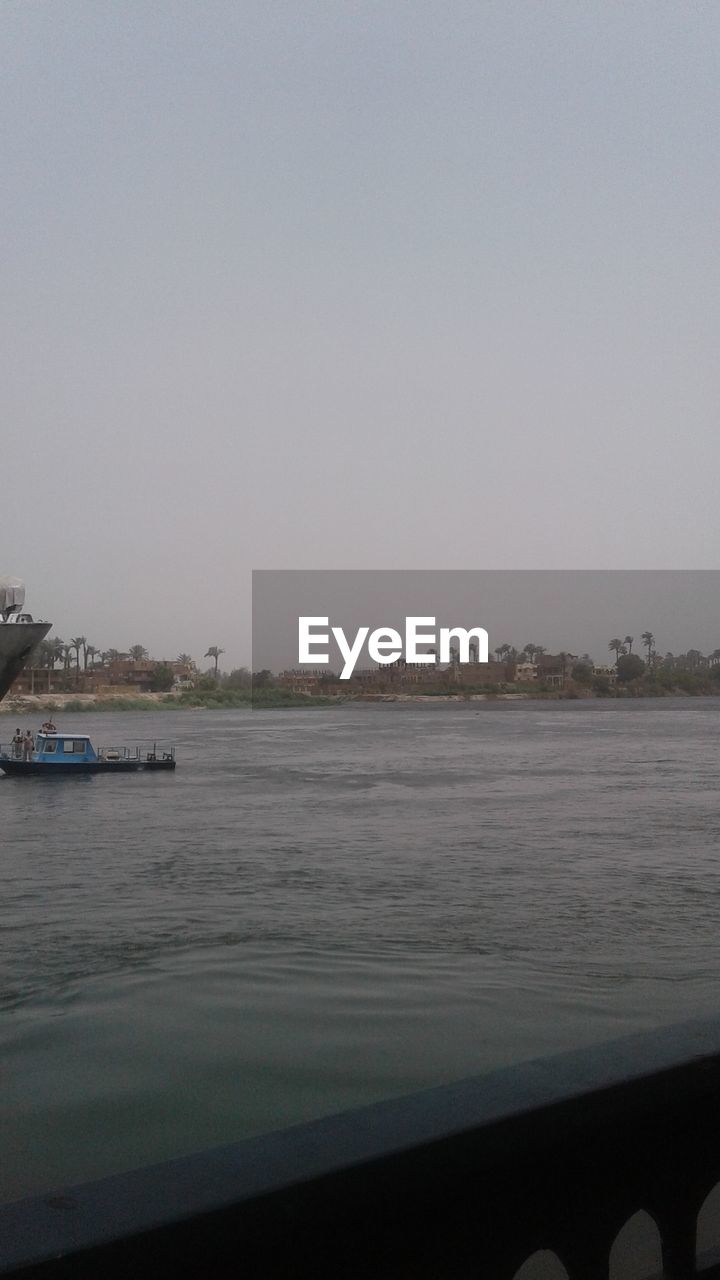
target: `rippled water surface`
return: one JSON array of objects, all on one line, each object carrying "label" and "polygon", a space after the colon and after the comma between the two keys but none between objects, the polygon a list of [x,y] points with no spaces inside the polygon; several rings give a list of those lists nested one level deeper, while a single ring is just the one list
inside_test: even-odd
[{"label": "rippled water surface", "polygon": [[178,744],[177,773],[42,780],[0,778],[3,868],[1,1030],[3,1155],[0,1190],[6,1198],[139,1165],[554,1050],[716,1011],[720,961],[720,783],[718,779],[719,700],[378,705],[263,712],[176,712],[63,718],[62,729],[85,728],[106,744],[161,736]]}]

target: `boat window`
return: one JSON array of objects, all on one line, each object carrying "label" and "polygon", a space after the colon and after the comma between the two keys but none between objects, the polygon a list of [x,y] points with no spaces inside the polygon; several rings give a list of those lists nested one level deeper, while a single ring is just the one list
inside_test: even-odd
[{"label": "boat window", "polygon": [[73,752],[77,754],[85,754],[86,748],[86,744],[84,740],[74,740],[73,745]]},{"label": "boat window", "polygon": [[50,740],[45,742],[43,750],[44,753],[53,753],[56,751],[57,745],[56,741]]},{"label": "boat window", "polygon": [[63,740],[63,752],[66,754],[72,754],[73,750],[73,740]]}]

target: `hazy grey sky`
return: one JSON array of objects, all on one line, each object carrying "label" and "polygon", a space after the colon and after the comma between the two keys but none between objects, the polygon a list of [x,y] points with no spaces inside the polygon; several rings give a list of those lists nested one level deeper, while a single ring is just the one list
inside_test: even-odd
[{"label": "hazy grey sky", "polygon": [[[488,631],[490,654],[501,644],[540,644],[551,653],[565,650],[580,655],[587,651],[596,663],[615,663],[609,640],[634,636],[634,652],[647,656],[641,634],[652,631],[658,653],[680,653],[696,647],[706,654],[720,648],[720,571],[617,571],[501,571],[406,571],[261,571],[253,573],[253,668],[277,670],[299,666],[298,623],[300,615],[329,618],[328,628],[314,627],[313,635],[342,626],[348,644],[353,645],[360,627],[379,628],[394,627],[404,637],[407,616],[435,617],[435,627],[422,627],[425,633],[443,626],[482,627]],[[339,651],[332,638],[326,648],[333,671],[342,669]],[[366,646],[356,664],[360,667],[371,665]]]},{"label": "hazy grey sky", "polygon": [[414,0],[297,2],[5,0],[2,6],[3,340],[0,569],[26,578],[29,608],[102,647],[144,643],[157,655],[222,645],[231,664],[249,659],[250,568],[718,567],[718,408],[720,7],[715,3]]}]

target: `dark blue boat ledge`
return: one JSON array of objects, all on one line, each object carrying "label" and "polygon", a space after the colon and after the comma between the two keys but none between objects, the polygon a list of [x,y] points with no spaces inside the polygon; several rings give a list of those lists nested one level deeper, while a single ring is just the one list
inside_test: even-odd
[{"label": "dark blue boat ledge", "polygon": [[[664,1275],[678,1279],[696,1275],[695,1222],[706,1195],[720,1178],[720,1022],[692,1022],[532,1062],[63,1191],[0,1207],[0,1274],[53,1277],[175,1276],[354,1277],[509,1277],[537,1249],[554,1249],[573,1278],[607,1277],[610,1248],[622,1225],[640,1208],[654,1217],[662,1240]],[[720,1274],[714,1265],[704,1275]]]}]

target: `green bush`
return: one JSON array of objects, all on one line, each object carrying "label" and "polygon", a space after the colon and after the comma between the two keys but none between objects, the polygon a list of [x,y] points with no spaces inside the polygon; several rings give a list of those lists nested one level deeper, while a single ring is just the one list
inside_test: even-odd
[{"label": "green bush", "polygon": [[625,683],[637,679],[643,675],[646,669],[646,664],[637,654],[627,654],[619,657],[616,666],[618,681]]},{"label": "green bush", "polygon": [[588,663],[578,662],[573,665],[571,672],[571,677],[575,682],[584,686],[590,686],[593,681],[593,669]]},{"label": "green bush", "polygon": [[156,667],[152,675],[151,688],[152,692],[166,692],[173,688],[174,680],[174,672],[170,666],[161,664]]}]

